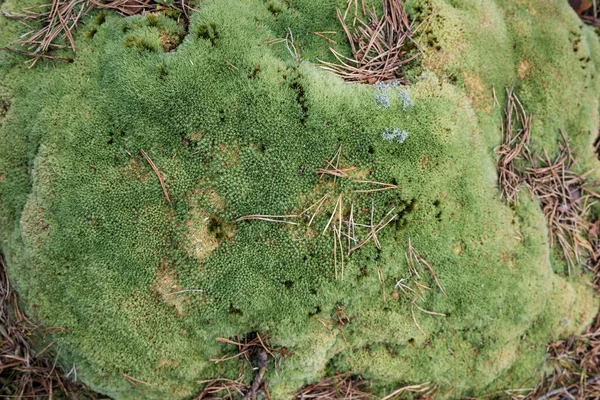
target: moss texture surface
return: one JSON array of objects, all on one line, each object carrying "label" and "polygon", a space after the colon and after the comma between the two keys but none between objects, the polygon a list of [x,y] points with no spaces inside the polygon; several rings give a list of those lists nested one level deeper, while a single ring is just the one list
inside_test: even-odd
[{"label": "moss texture surface", "polygon": [[[345,1],[263,0],[205,0],[196,4],[187,36],[182,26],[165,14],[124,18],[108,13],[89,15],[77,31],[77,54],[72,64],[39,64],[29,71],[16,54],[0,52],[0,249],[6,256],[12,278],[32,319],[45,326],[63,326],[67,331],[51,334],[64,366],[76,366],[78,378],[116,399],[185,399],[202,390],[199,381],[219,376],[238,378],[238,361],[210,362],[234,351],[215,340],[259,331],[287,354],[266,376],[273,399],[288,399],[295,391],[329,373],[351,371],[373,381],[375,392],[384,393],[406,383],[436,382],[447,397],[475,396],[501,389],[533,386],[543,369],[546,342],[560,335],[580,331],[597,312],[597,301],[581,277],[566,278],[560,252],[552,248],[540,205],[523,192],[519,206],[510,208],[499,199],[493,149],[501,140],[501,114],[505,88],[514,85],[526,108],[534,113],[533,146],[555,152],[561,128],[567,133],[582,170],[599,167],[591,145],[598,130],[600,44],[596,35],[582,24],[563,0],[494,1],[414,0],[407,5],[412,17],[427,22],[420,41],[425,54],[407,73],[413,83],[406,88],[414,105],[403,104],[400,89],[388,89],[389,109],[375,101],[381,90],[368,85],[347,84],[320,69],[315,58],[330,59],[327,42],[312,32],[334,30],[338,49],[347,50],[335,12]],[[372,206],[377,222],[393,207],[400,217],[378,233],[381,250],[372,241],[344,259],[344,279],[337,277],[332,234],[321,235],[341,193],[345,216],[353,203],[357,222],[368,225]],[[447,296],[438,289],[431,274],[423,273],[420,282],[430,287],[415,305],[446,316],[423,314],[394,285],[409,274],[405,253],[408,239],[432,266]],[[403,189],[368,193],[355,192],[366,185],[314,174],[342,145],[342,167],[354,167],[352,177],[400,185]],[[282,215],[299,213],[329,194],[312,225],[301,217],[296,225],[234,220],[248,214]],[[0,16],[0,47],[9,43],[27,28]],[[268,43],[292,30],[302,61],[297,62],[282,43]],[[172,204],[167,203],[157,178],[140,151],[145,151],[162,173]],[[384,139],[382,134],[395,129],[409,133],[404,143]],[[341,330],[334,322],[339,305],[350,320]],[[8,0],[1,9],[12,12],[27,4]],[[133,386],[124,374],[152,385]]]}]

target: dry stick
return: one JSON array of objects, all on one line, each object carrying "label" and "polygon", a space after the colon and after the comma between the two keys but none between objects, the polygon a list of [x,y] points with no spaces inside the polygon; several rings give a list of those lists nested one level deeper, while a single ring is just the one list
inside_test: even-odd
[{"label": "dry stick", "polygon": [[164,182],[159,170],[147,154],[142,150],[141,151],[142,156],[146,159],[157,176],[159,180],[161,186],[165,197],[168,203],[172,206],[171,200],[170,199]]}]

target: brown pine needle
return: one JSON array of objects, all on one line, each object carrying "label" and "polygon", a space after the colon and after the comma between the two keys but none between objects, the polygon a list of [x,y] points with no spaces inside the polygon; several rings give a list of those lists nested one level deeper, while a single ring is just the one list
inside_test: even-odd
[{"label": "brown pine needle", "polygon": [[415,303],[413,301],[414,306],[422,312],[431,315],[433,315],[446,317],[446,314],[429,311],[426,310],[420,307]]},{"label": "brown pine needle", "polygon": [[[387,226],[390,223],[395,220],[398,214],[392,216],[391,218],[387,219],[391,213],[396,209],[392,208],[382,219],[375,227],[374,231],[376,234],[377,233]],[[373,237],[372,234],[373,232],[370,232],[361,242],[349,250],[350,253],[354,252],[366,244]],[[355,224],[358,226],[360,224]],[[372,226],[367,226],[370,228]]]},{"label": "brown pine needle", "polygon": [[284,220],[281,218],[295,218],[300,215],[246,215],[238,218],[233,221],[234,223],[246,220],[260,220],[270,222],[283,223],[285,224],[298,225],[298,223],[291,221]]},{"label": "brown pine needle", "polygon": [[164,182],[160,172],[156,166],[147,154],[142,150],[141,151],[142,156],[146,159],[157,176],[159,180],[161,186],[165,197],[170,206],[172,206],[172,204]]},{"label": "brown pine needle", "polygon": [[335,207],[329,220],[326,226],[323,231],[323,235],[326,232],[334,218],[336,214],[338,207],[342,207],[341,201],[342,197],[342,196],[341,192],[336,202]]},{"label": "brown pine needle", "polygon": [[382,289],[382,294],[383,302],[386,303],[385,283],[385,280],[383,272],[380,266],[378,264],[377,267],[377,271],[378,277],[381,283]]},{"label": "brown pine needle", "polygon": [[330,43],[336,44],[336,41],[326,36],[326,34],[336,34],[336,32],[314,32],[312,33],[326,40]]},{"label": "brown pine needle", "polygon": [[314,214],[312,215],[308,225],[310,227],[314,219],[318,213],[321,207],[329,195],[327,194],[325,195],[324,195],[320,201],[320,202],[316,209]]},{"label": "brown pine needle", "polygon": [[[419,255],[415,248],[412,245],[410,238],[409,237],[407,245],[408,255],[407,259],[415,259],[420,266],[425,265],[432,275],[438,287],[446,297],[448,297],[438,278],[434,270],[431,266],[423,257]],[[415,268],[414,263],[409,262],[409,268],[415,271],[415,273],[418,277],[418,273]]]},{"label": "brown pine needle", "polygon": [[430,381],[422,384],[418,385],[405,386],[385,396],[380,400],[388,400],[396,397],[402,394],[407,392],[412,393],[421,393],[430,391],[436,387],[432,388],[430,385]]},{"label": "brown pine needle", "polygon": [[137,387],[141,387],[138,385],[140,384],[154,388],[157,387],[154,385],[149,383],[132,377],[127,375],[126,374],[121,372],[121,375],[129,382],[133,385]]},{"label": "brown pine needle", "polygon": [[416,326],[423,334],[426,338],[428,337],[427,333],[424,331],[418,323],[414,312],[414,304],[411,304],[411,312],[413,320]]}]

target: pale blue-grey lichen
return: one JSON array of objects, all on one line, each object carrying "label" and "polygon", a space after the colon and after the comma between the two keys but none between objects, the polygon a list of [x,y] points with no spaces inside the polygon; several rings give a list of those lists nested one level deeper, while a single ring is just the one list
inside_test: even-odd
[{"label": "pale blue-grey lichen", "polygon": [[378,91],[374,97],[377,104],[380,107],[387,109],[390,107],[390,101],[389,94],[390,90],[395,89],[399,87],[399,83],[396,81],[388,83],[382,82],[377,82],[373,85]]},{"label": "pale blue-grey lichen", "polygon": [[399,97],[401,100],[403,105],[403,109],[405,110],[410,107],[414,106],[414,102],[410,97],[409,93],[406,89],[402,89],[399,93]]},{"label": "pale blue-grey lichen", "polygon": [[383,133],[382,136],[384,140],[389,141],[394,140],[394,139],[400,144],[401,144],[405,141],[408,136],[408,132],[404,130],[401,130],[397,128],[395,128],[391,131],[390,131],[386,128]]}]

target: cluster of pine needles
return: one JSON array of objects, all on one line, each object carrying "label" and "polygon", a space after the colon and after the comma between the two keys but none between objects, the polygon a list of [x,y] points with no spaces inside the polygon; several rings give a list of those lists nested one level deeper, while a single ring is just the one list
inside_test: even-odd
[{"label": "cluster of pine needles", "polygon": [[587,179],[591,171],[580,173],[576,172],[577,159],[572,152],[564,132],[560,131],[562,141],[559,145],[558,154],[552,159],[545,150],[537,154],[529,145],[532,121],[532,117],[527,113],[513,90],[507,90],[508,99],[503,121],[503,143],[495,149],[498,156],[498,172],[501,195],[509,204],[517,204],[520,186],[524,185],[540,203],[546,219],[552,245],[558,242],[562,250],[570,272],[577,265],[586,266],[586,259],[594,251],[588,233],[593,226],[589,221],[592,207],[599,197],[596,186]]},{"label": "cluster of pine needles", "polygon": [[[234,359],[239,359],[245,361],[240,364],[239,377],[234,380],[220,377],[210,380],[197,382],[205,385],[203,390],[194,400],[211,399],[220,399],[229,400],[240,398],[251,400],[255,400],[260,396],[267,399],[271,398],[268,389],[267,383],[263,381],[264,376],[266,372],[270,361],[274,361],[281,360],[278,353],[271,347],[268,337],[261,337],[259,333],[252,333],[243,338],[238,337],[234,340],[223,338],[217,338],[217,342],[237,346],[237,351],[233,354],[216,359],[209,360],[216,363],[223,362]],[[255,373],[251,385],[245,385],[244,364],[248,365]]]},{"label": "cluster of pine needles", "polygon": [[[330,400],[357,400],[372,399],[379,398],[371,393],[371,382],[355,375],[346,373],[344,374],[337,374],[331,377],[327,377],[318,382],[306,386],[296,393],[295,398],[303,400],[315,399]],[[398,398],[403,395],[409,395],[413,398],[424,400],[431,400],[438,390],[438,386],[432,385],[428,382],[420,385],[412,385],[404,386],[381,398],[381,400],[388,400]]]},{"label": "cluster of pine needles", "polygon": [[[402,67],[416,58],[420,53],[409,55],[409,47],[420,48],[412,38],[418,29],[410,22],[402,2],[398,0],[383,0],[382,9],[382,15],[378,16],[375,8],[368,8],[363,0],[348,0],[345,13],[338,9],[337,14],[351,48],[352,57],[346,57],[332,47],[328,47],[338,62],[328,62],[320,60],[324,69],[342,78],[347,81],[373,84],[380,81],[396,81],[407,84],[406,79],[402,77]],[[412,42],[412,46],[407,45]]]},{"label": "cluster of pine needles", "polygon": [[64,373],[57,361],[58,354],[52,358],[49,353],[53,347],[51,343],[42,348],[43,339],[46,334],[63,328],[41,328],[28,319],[19,308],[17,295],[12,290],[7,274],[6,266],[0,254],[0,398],[19,398],[50,399],[57,397],[94,399],[99,398],[83,386],[72,382],[69,378],[76,379],[76,371],[74,367],[68,374]]},{"label": "cluster of pine needles", "polygon": [[593,325],[589,327],[586,333],[582,335],[573,335],[565,339],[554,342],[547,349],[549,356],[546,362],[551,368],[550,373],[540,375],[540,382],[535,388],[506,391],[507,395],[513,400],[559,400],[596,399],[600,398],[600,314]]},{"label": "cluster of pine needles", "polygon": [[[368,243],[373,242],[377,248],[381,249],[379,234],[382,230],[399,217],[400,213],[395,206],[388,210],[381,219],[375,218],[376,212],[374,198],[371,198],[370,211],[363,209],[361,211],[368,214],[368,221],[359,221],[356,204],[351,195],[342,192],[337,196],[327,193],[305,210],[297,214],[275,215],[252,214],[237,218],[233,222],[239,222],[247,220],[258,220],[293,225],[299,225],[303,222],[307,222],[306,227],[310,228],[317,216],[325,212],[326,204],[331,204],[331,199],[335,198],[329,219],[322,233],[332,235],[333,241],[334,271],[336,279],[344,280],[344,262],[345,258]],[[339,179],[345,179],[361,187],[352,191],[352,194],[376,194],[380,192],[392,190],[401,190],[400,186],[393,184],[352,177],[351,173],[356,167],[341,167],[342,155],[342,146],[340,145],[337,151],[331,159],[325,159],[326,166],[319,168],[314,172],[322,178],[326,176],[332,178],[334,184]],[[360,236],[361,231],[365,234]]]},{"label": "cluster of pine needles", "polygon": [[[532,118],[527,113],[513,90],[507,90],[508,100],[505,111],[503,129],[503,143],[495,150],[499,156],[498,167],[499,183],[502,195],[508,203],[517,204],[519,188],[522,184],[538,199],[543,210],[551,236],[551,244],[558,242],[562,249],[570,274],[573,267],[580,265],[592,272],[594,277],[594,285],[600,294],[600,220],[591,223],[591,208],[597,201],[598,197],[596,184],[587,180],[590,172],[578,173],[574,171],[577,164],[577,158],[573,155],[566,135],[560,130],[562,141],[555,157],[551,158],[546,151],[535,153],[529,146]],[[534,389],[522,389],[506,392],[513,400],[547,400],[600,398],[600,313],[594,324],[582,335],[573,335],[566,339],[554,342],[549,346],[547,364],[552,367],[551,373],[541,375],[539,384]]]},{"label": "cluster of pine needles", "polygon": [[114,10],[125,17],[146,12],[160,11],[162,9],[171,9],[179,11],[187,22],[190,8],[187,0],[161,3],[154,0],[52,0],[51,3],[25,8],[20,13],[2,12],[5,17],[17,20],[24,24],[29,30],[13,43],[16,47],[5,47],[0,49],[14,52],[29,57],[27,63],[31,68],[41,59],[70,62],[72,58],[57,57],[51,53],[56,50],[70,48],[75,55],[76,47],[73,34],[82,18],[93,10],[97,9],[106,10]]}]

